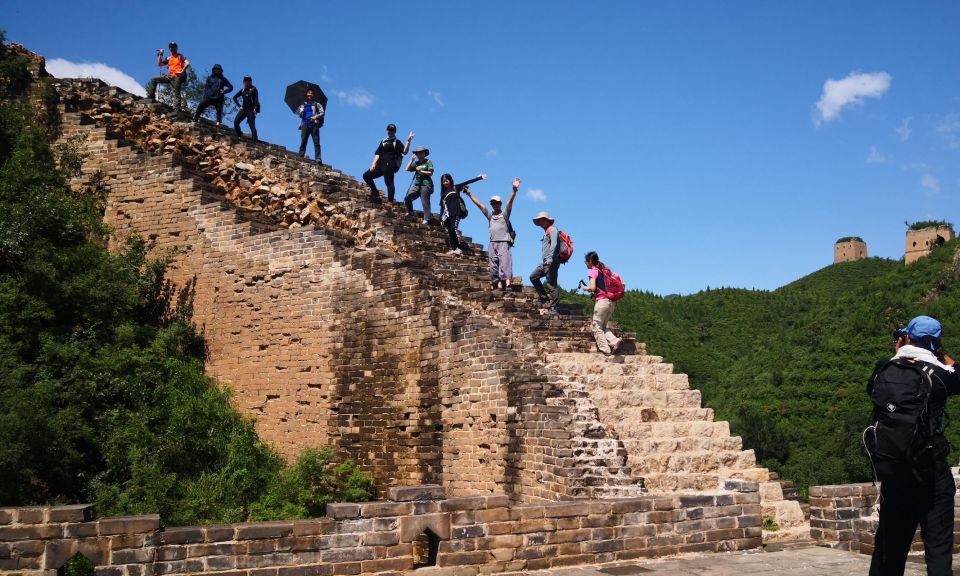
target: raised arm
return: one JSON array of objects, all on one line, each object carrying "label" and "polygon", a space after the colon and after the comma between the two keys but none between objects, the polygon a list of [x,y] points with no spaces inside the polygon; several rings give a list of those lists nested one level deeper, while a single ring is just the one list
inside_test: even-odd
[{"label": "raised arm", "polygon": [[518,191],[521,182],[518,176],[517,178],[514,179],[512,187],[512,191],[507,203],[506,209],[505,211],[508,216],[512,211],[512,207]]},{"label": "raised arm", "polygon": [[476,199],[469,190],[469,188],[467,188],[463,190],[464,192],[477,207],[482,211],[483,211],[485,207],[484,208],[483,204]]},{"label": "raised arm", "polygon": [[411,157],[405,170],[410,172],[414,172],[415,170],[414,165],[415,157]]},{"label": "raised arm", "polygon": [[402,152],[402,155],[406,155],[409,151],[410,146],[414,137],[414,133],[412,130],[409,134]]}]

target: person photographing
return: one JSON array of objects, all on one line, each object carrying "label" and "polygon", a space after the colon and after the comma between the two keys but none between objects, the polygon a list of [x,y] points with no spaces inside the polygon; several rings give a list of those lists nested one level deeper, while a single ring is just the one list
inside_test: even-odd
[{"label": "person photographing", "polygon": [[864,444],[870,457],[876,478],[881,482],[879,505],[879,521],[869,575],[874,576],[901,575],[918,525],[923,540],[927,573],[933,576],[949,576],[952,572],[955,482],[949,465],[946,460],[950,447],[944,434],[947,397],[960,393],[960,376],[953,360],[942,351],[942,327],[939,321],[929,316],[919,316],[894,333],[896,353],[891,359],[880,361],[868,381],[867,392],[874,405],[871,423],[864,432]]}]

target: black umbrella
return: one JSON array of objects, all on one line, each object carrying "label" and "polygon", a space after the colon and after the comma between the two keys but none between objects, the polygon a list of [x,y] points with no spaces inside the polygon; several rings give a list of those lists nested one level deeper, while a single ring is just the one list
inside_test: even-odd
[{"label": "black umbrella", "polygon": [[306,93],[308,89],[313,89],[315,96],[315,100],[326,110],[328,98],[317,84],[302,80],[287,86],[284,101],[288,105],[292,112],[296,113],[299,106],[306,101]]}]

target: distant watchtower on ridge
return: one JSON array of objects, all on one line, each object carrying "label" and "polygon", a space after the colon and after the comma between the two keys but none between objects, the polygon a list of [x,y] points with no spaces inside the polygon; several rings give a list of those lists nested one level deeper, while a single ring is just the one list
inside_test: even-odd
[{"label": "distant watchtower on ridge", "polygon": [[868,253],[867,244],[862,238],[855,236],[849,236],[837,240],[834,246],[834,263],[848,262],[868,258]]},{"label": "distant watchtower on ridge", "polygon": [[910,264],[928,255],[933,249],[946,243],[954,238],[955,234],[952,224],[942,221],[922,221],[909,225],[906,235],[905,264]]}]

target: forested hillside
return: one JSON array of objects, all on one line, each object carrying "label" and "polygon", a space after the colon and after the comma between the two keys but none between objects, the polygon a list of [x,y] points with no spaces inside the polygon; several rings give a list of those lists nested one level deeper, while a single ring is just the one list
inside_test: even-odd
[{"label": "forested hillside", "polygon": [[[870,480],[870,470],[859,439],[871,411],[864,384],[879,358],[892,355],[892,331],[921,312],[942,319],[947,353],[960,349],[960,272],[953,260],[958,244],[955,240],[913,265],[876,258],[833,265],[772,292],[721,288],[683,297],[664,297],[632,291],[618,305],[615,317],[627,331],[635,331],[651,353],[663,356],[689,375],[693,386],[702,391],[705,405],[715,408],[719,417],[730,421],[734,431],[744,437],[745,447],[755,448],[759,461],[799,484],[804,492],[807,486]],[[960,448],[960,424],[947,429],[953,446]],[[960,415],[960,405],[953,401],[949,410]],[[960,451],[954,450],[951,459],[956,460]]]}]

